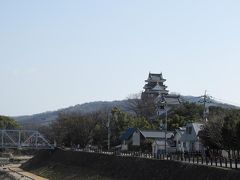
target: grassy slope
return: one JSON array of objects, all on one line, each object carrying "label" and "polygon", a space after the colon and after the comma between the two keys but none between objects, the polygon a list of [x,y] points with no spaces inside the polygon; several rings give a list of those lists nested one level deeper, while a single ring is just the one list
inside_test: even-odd
[{"label": "grassy slope", "polygon": [[104,180],[112,179],[121,180],[136,180],[177,180],[206,180],[204,179],[213,180],[234,180],[240,179],[240,171],[229,170],[186,164],[178,162],[166,161],[161,161],[145,159],[133,158],[119,157],[97,154],[57,150],[53,153],[45,151],[41,152],[28,162],[23,165],[23,168],[44,177],[52,179],[84,179],[91,180],[95,179]]},{"label": "grassy slope", "polygon": [[50,163],[46,166],[43,166],[38,168],[34,170],[32,170],[32,173],[37,174],[40,176],[50,179],[55,180],[63,179],[66,180],[78,179],[79,180],[110,180],[110,178],[101,176],[102,175],[98,175],[98,172],[81,167],[81,168],[74,166],[66,166],[62,164],[56,163]]}]

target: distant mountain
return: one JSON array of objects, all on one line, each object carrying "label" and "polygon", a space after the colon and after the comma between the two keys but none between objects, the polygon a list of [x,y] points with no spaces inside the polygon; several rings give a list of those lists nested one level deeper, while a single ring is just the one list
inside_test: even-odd
[{"label": "distant mountain", "polygon": [[102,110],[107,109],[111,109],[115,107],[117,107],[122,110],[126,112],[126,108],[127,100],[123,100],[121,101],[99,101],[81,104],[82,105],[77,105],[62,109],[55,111],[50,111],[42,113],[32,115],[24,116],[12,117],[16,120],[22,124],[27,126],[28,125],[33,125],[33,124],[37,125],[41,125],[48,124],[52,122],[57,119],[60,113],[77,113],[82,114],[93,113]]},{"label": "distant mountain", "polygon": [[[214,99],[210,97],[210,98],[207,99],[207,105],[210,106],[215,106],[224,108],[229,109],[240,109],[240,107],[233,105],[221,102],[221,101],[214,100]],[[181,96],[181,97],[185,103],[186,102],[187,102],[199,104],[203,104],[203,97],[201,96],[197,97],[193,96]]]},{"label": "distant mountain", "polygon": [[[51,111],[34,115],[24,116],[12,117],[22,124],[26,126],[29,125],[41,125],[48,124],[52,122],[57,119],[60,113],[80,113],[82,114],[91,113],[106,109],[112,109],[113,107],[117,107],[123,111],[127,111],[127,100],[124,100],[120,101],[101,101],[86,103],[79,105],[77,105],[55,111]],[[240,109],[239,107],[227,104],[211,99],[210,98],[208,105],[211,106],[216,106],[226,108],[236,109]],[[193,103],[202,104],[201,101],[203,101],[203,97],[187,96],[181,96],[182,101],[185,102],[189,102]]]}]

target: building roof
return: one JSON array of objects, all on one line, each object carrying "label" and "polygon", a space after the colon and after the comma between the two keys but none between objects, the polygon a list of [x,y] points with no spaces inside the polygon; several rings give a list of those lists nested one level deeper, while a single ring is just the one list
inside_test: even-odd
[{"label": "building roof", "polygon": [[181,127],[175,130],[175,131],[181,135],[185,133],[186,129],[185,127]]},{"label": "building roof", "polygon": [[198,135],[199,132],[202,128],[203,124],[201,123],[192,123],[192,125],[197,135]]},{"label": "building roof", "polygon": [[166,104],[173,105],[177,105],[181,103],[180,100],[179,96],[172,96],[168,95],[170,96],[165,96],[164,99],[166,103]]},{"label": "building roof", "polygon": [[163,79],[162,73],[157,74],[159,73],[149,73],[149,78],[156,79]]},{"label": "building roof", "polygon": [[147,82],[149,83],[145,84],[144,89],[154,89],[152,88],[156,87],[156,86],[158,83],[160,87],[164,89],[165,89],[168,87],[166,86],[161,82]]},{"label": "building roof", "polygon": [[[139,130],[142,135],[146,138],[148,138],[161,139],[165,138],[165,132],[163,131],[153,131]],[[172,132],[167,132],[167,137],[168,139],[174,136],[174,133]]]},{"label": "building roof", "polygon": [[[166,140],[158,140],[154,141],[152,145],[165,146],[165,141]],[[169,146],[170,146],[171,143],[168,141],[166,141],[168,143],[166,145]]]},{"label": "building roof", "polygon": [[[181,138],[181,141],[185,142],[188,141],[196,141],[198,138],[198,134],[201,129],[203,125],[202,123],[190,123],[186,125],[186,129],[187,128],[185,132]],[[194,128],[192,129],[192,133],[190,134],[187,133],[187,129],[190,127]]]},{"label": "building roof", "polygon": [[160,82],[167,81],[163,78],[162,73],[158,74],[153,73],[149,73],[148,80],[145,81],[151,81]]},{"label": "building roof", "polygon": [[123,140],[121,141],[125,140],[129,140],[132,135],[137,129],[138,128],[128,128],[120,138],[120,140]]},{"label": "building roof", "polygon": [[156,86],[153,88],[151,89],[154,91],[161,91],[167,89],[163,86],[160,86],[158,82],[157,82]]},{"label": "building roof", "polygon": [[176,95],[168,95],[162,96],[162,94],[161,94],[156,98],[156,102],[165,103],[163,104],[172,105],[179,105],[181,103],[180,98],[180,96]]},{"label": "building roof", "polygon": [[[129,140],[132,136],[134,132],[138,130],[142,135],[143,137],[147,139],[147,138],[152,139],[164,139],[165,137],[165,132],[163,131],[146,130],[141,130],[137,128],[129,128],[121,135],[120,140]],[[167,131],[167,138],[169,139],[173,137],[174,137],[174,133],[169,131],[168,133]]]}]

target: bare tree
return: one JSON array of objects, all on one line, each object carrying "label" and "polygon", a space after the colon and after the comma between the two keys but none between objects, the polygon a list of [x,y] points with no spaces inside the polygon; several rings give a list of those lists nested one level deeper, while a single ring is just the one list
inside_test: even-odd
[{"label": "bare tree", "polygon": [[132,112],[138,117],[144,117],[148,119],[152,117],[155,112],[155,107],[154,98],[149,97],[147,98],[142,98],[142,94],[140,93],[136,93],[138,94],[133,94],[128,97],[127,100],[127,105],[126,109],[131,112]]}]

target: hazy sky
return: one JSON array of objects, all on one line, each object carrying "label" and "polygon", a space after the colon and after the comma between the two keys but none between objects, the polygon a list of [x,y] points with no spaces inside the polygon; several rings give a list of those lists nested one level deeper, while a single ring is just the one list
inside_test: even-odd
[{"label": "hazy sky", "polygon": [[9,115],[18,115],[38,113],[49,110],[53,110],[90,101],[105,100],[121,100],[133,93],[141,92],[149,72],[162,73],[167,80],[166,84],[171,92],[176,92],[186,95],[202,95],[206,89],[210,95],[232,102],[239,106],[240,100],[240,1],[222,0],[158,0],[154,1],[128,0],[74,0],[43,0],[39,1],[27,0],[0,0],[0,114]]}]

